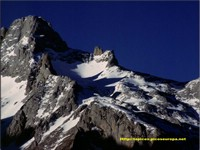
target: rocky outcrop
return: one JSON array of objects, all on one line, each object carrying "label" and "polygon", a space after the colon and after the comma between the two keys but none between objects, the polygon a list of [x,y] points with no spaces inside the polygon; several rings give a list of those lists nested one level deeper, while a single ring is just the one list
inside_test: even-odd
[{"label": "rocky outcrop", "polygon": [[[115,56],[114,51],[110,50],[107,50],[101,54],[98,55],[101,57],[94,59],[98,62],[107,62],[107,67],[111,67],[115,65],[118,65],[118,62]],[[94,56],[96,56],[95,53]]]},{"label": "rocky outcrop", "polygon": [[200,80],[198,77],[198,79],[188,82],[182,90],[178,91],[177,96],[177,98],[181,101],[190,105],[193,106],[194,109],[200,114],[199,106],[200,104],[200,99],[199,101],[200,95],[200,90],[199,92],[200,86]]},{"label": "rocky outcrop", "polygon": [[[31,38],[26,41],[30,43],[26,44],[30,46],[35,43],[36,45],[36,49],[32,49],[37,51],[38,50],[40,51],[47,47],[56,50],[60,50],[62,51],[68,49],[67,45],[60,37],[57,32],[54,31],[49,23],[40,17],[36,16],[29,16],[19,19],[15,20],[11,25],[11,26],[8,30],[7,36],[10,35],[9,37],[11,38],[15,38],[19,41],[24,39],[24,37],[29,38]],[[23,45],[23,41],[21,41],[22,43]]]},{"label": "rocky outcrop", "polygon": [[200,96],[200,90],[199,92],[200,86],[200,79],[195,79],[197,80],[194,80],[186,84],[185,88],[183,90],[179,91],[179,95],[180,97],[184,97],[186,99],[193,99],[191,98],[196,99],[198,99]]},{"label": "rocky outcrop", "polygon": [[111,67],[115,65],[118,65],[118,62],[115,56],[114,51],[110,51],[108,54],[109,58],[108,56],[109,60],[108,58],[108,63],[107,67]]},{"label": "rocky outcrop", "polygon": [[98,46],[97,45],[94,49],[94,53],[93,51],[94,56],[100,55],[104,53],[103,52],[102,48],[101,48]]},{"label": "rocky outcrop", "polygon": [[52,28],[49,23],[42,19],[42,18],[34,16],[30,16],[15,20],[11,25],[5,35],[2,28],[2,33],[4,36],[4,38],[1,45],[1,74],[4,76],[13,76],[11,77],[20,76],[18,80],[26,80],[31,71],[30,68],[32,62],[36,59],[34,55],[38,55],[39,58],[39,53],[43,52],[45,48],[49,48],[58,51],[64,51],[68,49],[67,45],[60,37]]},{"label": "rocky outcrop", "polygon": [[31,69],[30,73],[28,77],[28,82],[26,88],[26,93],[29,93],[32,89],[37,88],[38,88],[37,85],[41,82],[45,82],[49,76],[49,75],[54,74],[52,75],[56,75],[56,71],[53,68],[48,54],[46,53],[44,54],[43,54],[41,58],[37,64],[34,64],[32,68]]},{"label": "rocky outcrop", "polygon": [[[77,128],[81,131],[82,128],[83,133],[96,132],[94,131],[98,132],[101,137],[106,139],[107,138],[112,137],[116,144],[120,145],[124,145],[129,148],[133,147],[133,146],[135,142],[133,141],[128,142],[128,143],[120,141],[120,138],[125,137],[146,137],[147,135],[146,127],[139,123],[135,124],[130,120],[128,118],[125,114],[121,112],[117,112],[117,110],[114,110],[108,107],[102,106],[97,103],[93,103],[85,110],[78,124],[77,123]],[[91,146],[94,143],[90,143]],[[85,136],[84,133],[83,136]]]},{"label": "rocky outcrop", "polygon": [[[150,115],[145,115],[143,114],[139,115],[139,118],[144,121],[147,121],[149,125],[147,127],[143,121],[138,122],[136,118],[134,119],[128,118],[124,113],[114,109],[104,106],[97,102],[92,103],[82,112],[80,120],[76,126],[76,128],[74,128],[69,132],[70,136],[66,138],[62,144],[57,147],[57,149],[72,149],[76,150],[81,149],[138,149],[148,149],[159,150],[161,146],[164,149],[168,149],[168,142],[148,141],[120,141],[120,138],[133,138],[131,137],[140,138],[163,138],[186,137],[188,141],[177,142],[179,143],[173,142],[171,146],[175,147],[178,149],[189,149],[187,148],[196,149],[198,141],[197,134],[194,134],[194,137],[192,139],[187,132],[187,126],[184,130],[181,126],[174,125],[173,123],[167,122],[163,120],[163,122],[157,118]],[[163,125],[168,126],[166,127],[171,130],[170,134]],[[198,131],[198,128],[194,128],[194,133]],[[158,126],[157,122],[160,122],[160,127]],[[181,131],[178,134],[177,131]]]}]

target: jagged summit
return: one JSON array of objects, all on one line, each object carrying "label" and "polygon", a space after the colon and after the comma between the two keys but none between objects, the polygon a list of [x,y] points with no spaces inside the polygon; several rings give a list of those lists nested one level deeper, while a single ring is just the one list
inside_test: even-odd
[{"label": "jagged summit", "polygon": [[200,78],[187,83],[182,83],[153,76],[125,69],[119,65],[113,51],[109,50],[104,50],[99,47],[95,47],[93,53],[67,47],[67,45],[45,20],[39,17],[29,16],[14,21],[8,30],[1,28],[1,34],[2,42],[0,46],[1,52],[1,97],[2,149],[27,149],[32,150],[39,149],[76,149],[147,149],[168,149],[169,143],[152,141],[151,142],[143,141],[120,141],[120,137],[143,137],[148,138],[169,137],[173,138],[186,137],[188,141],[173,142],[171,146],[177,149],[184,149],[197,150],[199,138],[199,90]]},{"label": "jagged summit", "polygon": [[[6,30],[2,28],[2,40],[3,38],[1,45],[1,59],[2,63],[1,68],[2,75],[7,74],[7,75],[16,76],[21,73],[21,77],[24,79],[26,78],[30,71],[29,67],[31,63],[34,58],[39,53],[43,53],[47,47],[56,51],[64,51],[68,49],[67,45],[60,37],[52,28],[49,23],[40,17],[32,16],[28,16],[18,19],[16,19],[11,25],[7,31]],[[21,70],[17,70],[20,66]]]},{"label": "jagged summit", "polygon": [[65,50],[68,48],[66,43],[61,39],[57,32],[54,31],[49,23],[40,17],[36,16],[28,16],[18,19],[17,19],[12,23],[10,27],[6,33],[6,35],[10,37],[10,44],[15,43],[17,39],[17,41],[21,41],[21,44],[25,46],[28,44],[29,45],[33,45],[36,43],[34,51],[35,50],[40,50],[44,48],[45,47],[51,48],[59,51],[60,50]]},{"label": "jagged summit", "polygon": [[93,57],[100,56],[101,56],[99,60],[97,61],[108,61],[108,62],[107,66],[110,67],[116,65],[118,65],[118,62],[116,58],[113,50],[106,50],[104,53],[104,51],[101,47],[97,46],[94,48]]}]

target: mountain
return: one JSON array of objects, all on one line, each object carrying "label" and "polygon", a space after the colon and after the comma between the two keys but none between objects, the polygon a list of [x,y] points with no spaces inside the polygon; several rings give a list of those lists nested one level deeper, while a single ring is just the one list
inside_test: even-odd
[{"label": "mountain", "polygon": [[[2,150],[14,149],[33,150],[66,150],[70,149],[74,150],[85,149],[91,150],[102,149],[151,149],[162,150],[172,148],[184,150],[199,150],[199,92],[200,78],[186,83],[156,77],[148,74],[133,71],[126,69],[119,64],[115,56],[114,51],[102,49],[98,46],[94,48],[94,54],[84,51],[71,48],[62,39],[57,32],[54,31],[50,23],[40,17],[34,16],[27,16],[14,21],[8,29],[1,27],[1,41],[0,45],[1,49],[1,126]],[[186,138],[186,141],[120,141],[120,138]]]}]

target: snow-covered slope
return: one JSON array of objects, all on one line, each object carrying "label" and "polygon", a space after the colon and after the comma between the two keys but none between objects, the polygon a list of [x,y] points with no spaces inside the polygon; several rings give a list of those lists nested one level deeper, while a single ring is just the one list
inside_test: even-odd
[{"label": "snow-covered slope", "polygon": [[24,104],[23,99],[24,99],[26,95],[25,94],[25,90],[27,82],[26,81],[22,81],[18,83],[16,82],[16,78],[13,78],[9,76],[5,77],[1,77],[1,119],[3,119],[11,117],[16,114],[16,113],[23,105]]},{"label": "snow-covered slope", "polygon": [[[3,140],[3,149],[32,149],[96,149],[121,149],[130,148],[163,149],[168,145],[165,143],[159,143],[153,142],[149,143],[132,141],[126,142],[120,141],[120,137],[146,137],[150,138],[163,137],[186,137],[188,142],[181,142],[174,145],[178,149],[198,149],[199,111],[199,78],[186,84],[153,76],[146,74],[128,70],[118,64],[113,51],[109,50],[103,51],[95,47],[94,53],[68,48],[58,35],[45,20],[39,17],[28,16],[17,20],[13,23],[3,38],[1,45],[2,58],[1,59],[1,69],[2,73],[1,80],[1,120],[4,126],[2,134]],[[11,121],[4,123],[8,117]]]}]

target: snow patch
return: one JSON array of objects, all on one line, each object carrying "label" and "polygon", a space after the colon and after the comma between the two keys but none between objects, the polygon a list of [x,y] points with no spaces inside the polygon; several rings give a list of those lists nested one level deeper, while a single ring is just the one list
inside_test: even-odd
[{"label": "snow patch", "polygon": [[66,138],[70,136],[71,135],[69,135],[62,137],[61,135],[59,138],[55,143],[55,145],[52,149],[51,147],[51,150],[56,150],[57,147],[61,144],[63,144],[61,142]]},{"label": "snow patch", "polygon": [[94,61],[87,62],[89,63],[83,63],[76,66],[78,67],[72,70],[77,73],[77,74],[83,78],[93,77],[93,76],[97,75],[103,71],[105,70],[107,63],[108,62],[97,62],[93,60]]},{"label": "snow patch", "polygon": [[8,50],[9,51],[14,49],[14,45],[13,45],[9,47],[5,50]]},{"label": "snow patch", "polygon": [[29,66],[32,68],[38,63],[32,58],[29,60]]},{"label": "snow patch", "polygon": [[9,27],[13,30],[19,29],[19,26],[15,25],[13,25]]},{"label": "snow patch", "polygon": [[84,101],[82,102],[87,105],[90,105],[94,100],[95,102],[95,97],[91,97],[87,99],[82,100]]},{"label": "snow patch", "polygon": [[26,149],[30,146],[35,139],[34,137],[32,138],[21,146],[20,148],[21,150]]},{"label": "snow patch", "polygon": [[91,130],[93,131],[96,130],[97,131],[101,131],[101,129],[96,126],[94,128],[93,126]]},{"label": "snow patch", "polygon": [[134,85],[141,86],[143,86],[147,84],[141,76],[135,75],[133,76],[135,77],[129,78],[125,78],[123,81],[130,83]]},{"label": "snow patch", "polygon": [[20,41],[20,42],[22,45],[26,45],[29,44],[29,37],[23,36],[23,37]]},{"label": "snow patch", "polygon": [[52,64],[54,69],[56,69],[56,72],[61,75],[66,75],[72,77],[70,76],[75,76],[75,72],[71,71],[73,70],[71,69],[76,67],[76,64],[69,64],[63,61],[57,60],[52,60]]},{"label": "snow patch", "polygon": [[107,79],[112,78],[123,78],[129,75],[130,73],[131,72],[121,70],[118,66],[112,66],[114,67],[107,68],[100,74],[96,80],[99,80],[105,78],[109,78]]},{"label": "snow patch", "polygon": [[8,54],[6,55],[9,56],[17,56],[14,52],[14,50],[12,51]]},{"label": "snow patch", "polygon": [[26,96],[25,93],[27,81],[22,81],[18,83],[14,81],[18,78],[17,77],[13,78],[8,76],[3,77],[2,75],[1,77],[1,119],[5,119],[6,118],[11,117],[16,114],[17,111],[22,107],[24,103],[23,100],[25,97]]},{"label": "snow patch", "polygon": [[49,129],[48,131],[43,134],[41,142],[49,135],[58,128],[62,125],[63,125],[64,122],[72,116],[73,112],[73,110],[69,115],[62,117],[58,118],[54,123]]},{"label": "snow patch", "polygon": [[189,99],[182,101],[185,103],[186,103],[194,108],[199,115],[200,117],[200,108],[199,110],[200,100],[199,99],[193,98],[194,99]]},{"label": "snow patch", "polygon": [[74,120],[71,116],[70,120],[65,123],[61,126],[63,129],[64,134],[65,133],[76,125],[80,119],[80,117],[76,117]]}]

